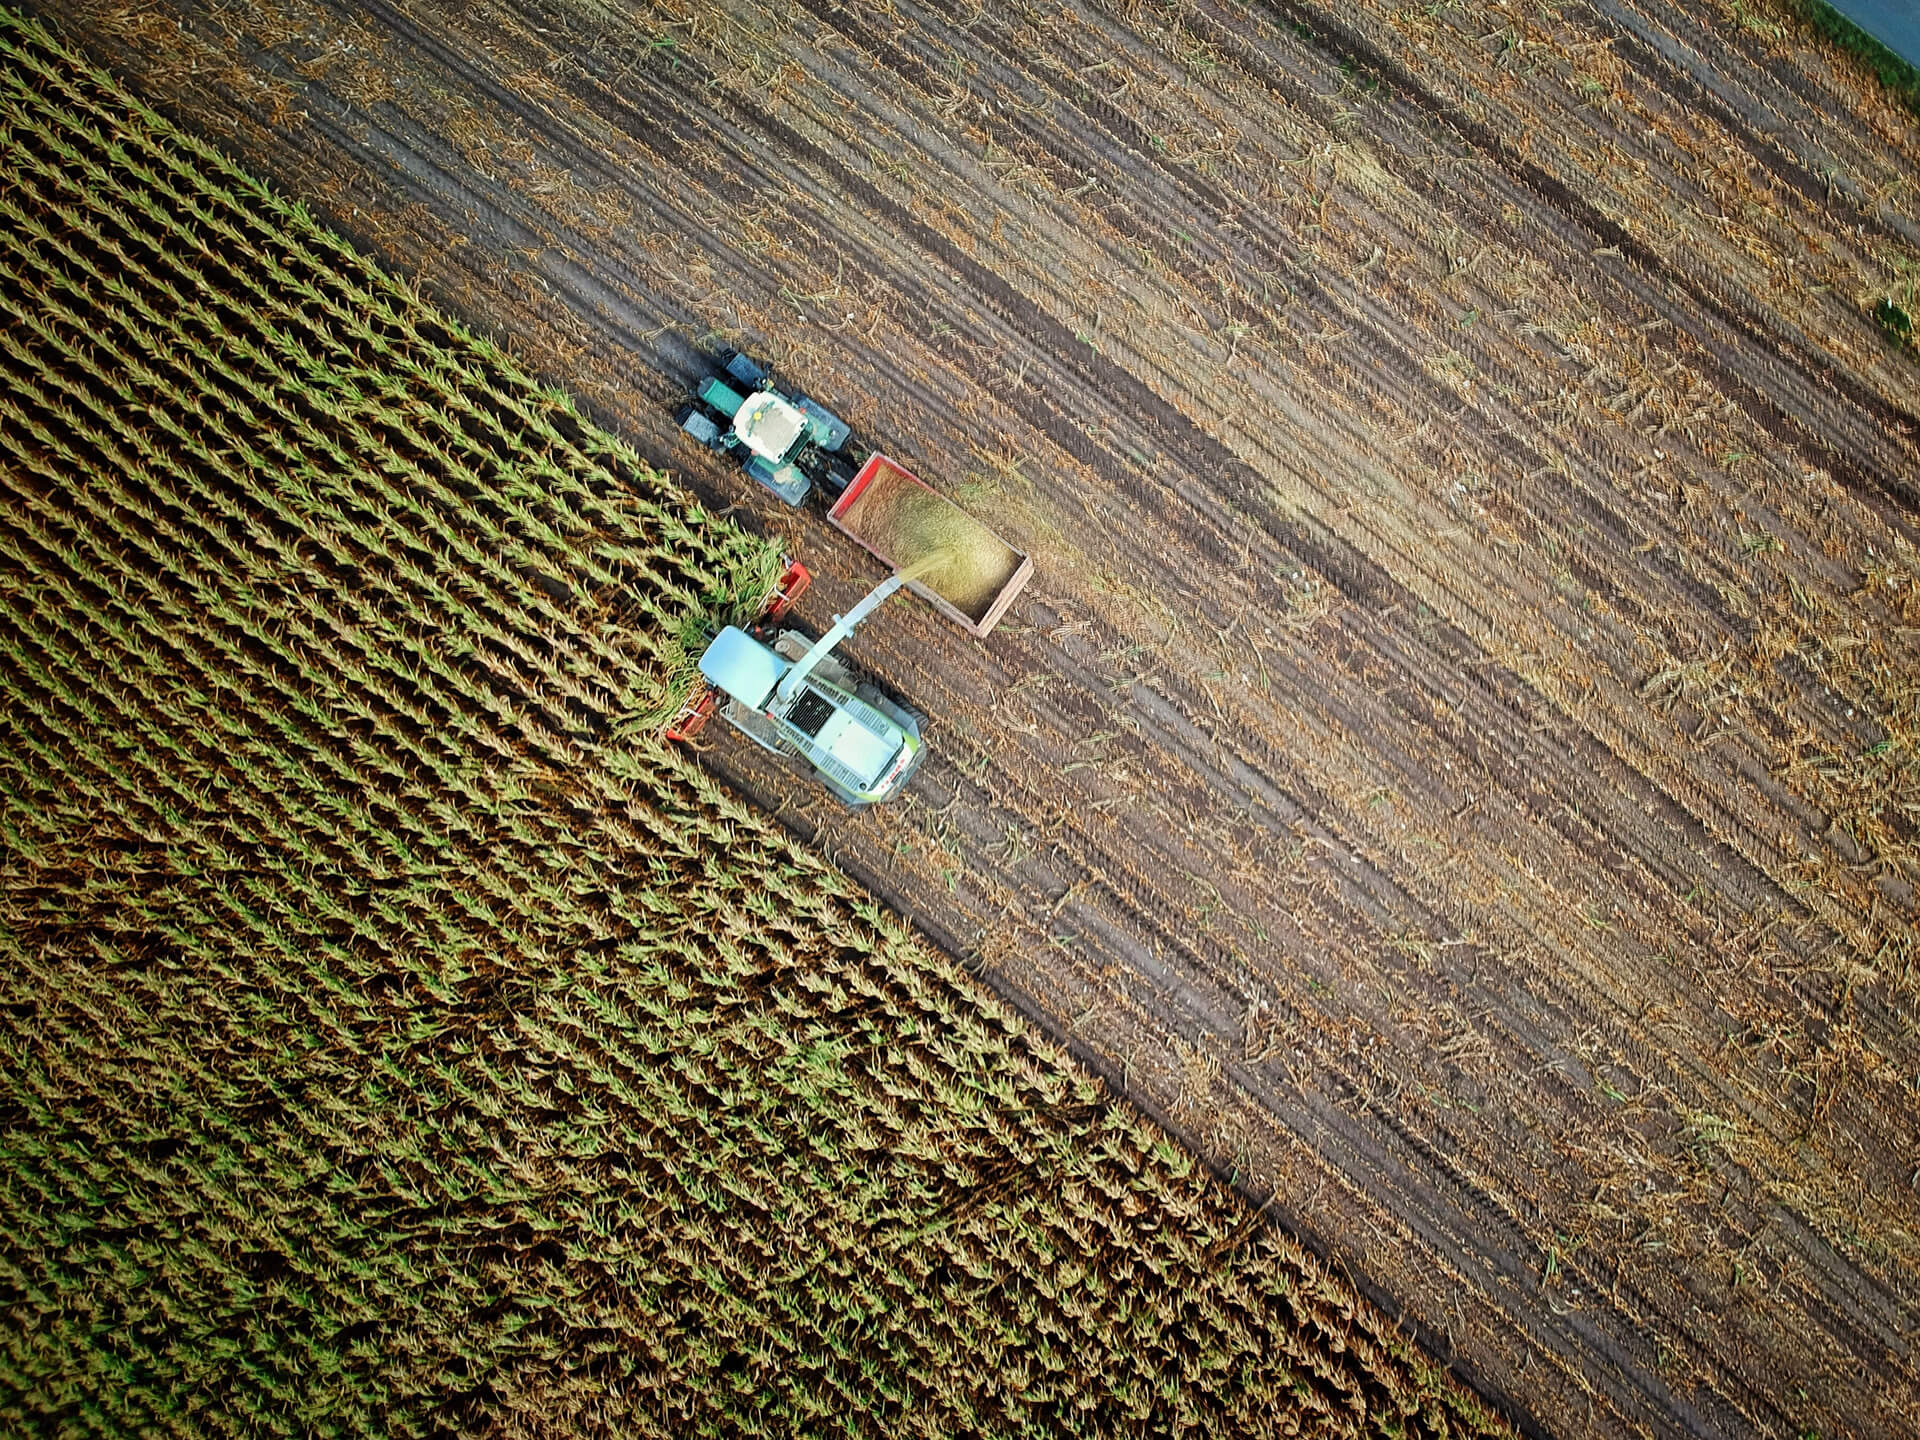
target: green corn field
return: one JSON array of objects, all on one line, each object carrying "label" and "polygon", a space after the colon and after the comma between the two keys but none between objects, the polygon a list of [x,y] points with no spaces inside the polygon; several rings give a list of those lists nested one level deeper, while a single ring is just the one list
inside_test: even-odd
[{"label": "green corn field", "polygon": [[779,555],[700,509],[553,393],[213,151],[160,119],[33,25],[0,11],[0,1392],[0,1433],[75,1436],[1493,1434],[1505,1429],[1337,1281],[841,876],[653,737],[688,685],[686,640],[738,616],[769,584]]}]

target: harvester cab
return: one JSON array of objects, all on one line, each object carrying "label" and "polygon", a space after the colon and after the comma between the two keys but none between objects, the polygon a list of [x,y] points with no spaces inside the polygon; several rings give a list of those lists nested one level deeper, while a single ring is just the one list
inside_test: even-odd
[{"label": "harvester cab", "polygon": [[858,469],[856,454],[849,448],[850,428],[841,419],[804,395],[781,388],[769,369],[737,351],[724,354],[721,373],[705,378],[675,416],[682,429],[698,442],[717,452],[733,454],[751,476],[790,505],[800,506],[816,485],[833,497],[843,491]]}]

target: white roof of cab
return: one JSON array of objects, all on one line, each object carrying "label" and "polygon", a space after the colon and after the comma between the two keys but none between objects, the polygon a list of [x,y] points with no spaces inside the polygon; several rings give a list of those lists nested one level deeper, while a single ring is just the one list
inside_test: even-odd
[{"label": "white roof of cab", "polygon": [[723,629],[702,655],[698,665],[702,675],[732,697],[755,709],[762,707],[790,665],[736,626]]},{"label": "white roof of cab", "polygon": [[735,414],[733,431],[751,450],[771,462],[778,462],[789,452],[807,425],[806,417],[798,408],[776,394],[763,391],[747,399]]},{"label": "white roof of cab", "polygon": [[817,738],[818,742],[858,777],[863,786],[873,784],[891,761],[899,754],[901,737],[876,734],[857,722],[842,709],[826,722]]}]

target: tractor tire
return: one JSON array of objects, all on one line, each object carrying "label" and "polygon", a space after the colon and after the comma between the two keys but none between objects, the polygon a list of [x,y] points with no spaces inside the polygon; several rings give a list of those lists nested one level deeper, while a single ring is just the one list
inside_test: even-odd
[{"label": "tractor tire", "polygon": [[689,402],[676,411],[676,419],[681,429],[708,449],[719,449],[722,428],[705,409],[696,402]]},{"label": "tractor tire", "polygon": [[722,357],[724,370],[732,378],[752,391],[763,387],[770,378],[770,369],[758,363],[737,350],[724,351]]}]

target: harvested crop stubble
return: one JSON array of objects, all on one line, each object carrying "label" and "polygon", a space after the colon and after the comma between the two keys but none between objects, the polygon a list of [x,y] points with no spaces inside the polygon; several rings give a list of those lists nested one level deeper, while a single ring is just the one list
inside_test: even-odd
[{"label": "harvested crop stubble", "polygon": [[206,147],[162,122],[35,29],[0,11],[0,962],[0,1431],[11,1434],[1118,1434],[1491,1434],[1502,1428],[1290,1240],[1257,1225],[1205,1174],[835,872],[642,732],[665,698],[689,617],[719,620],[764,581],[769,551],[697,509],[574,410]]}]

